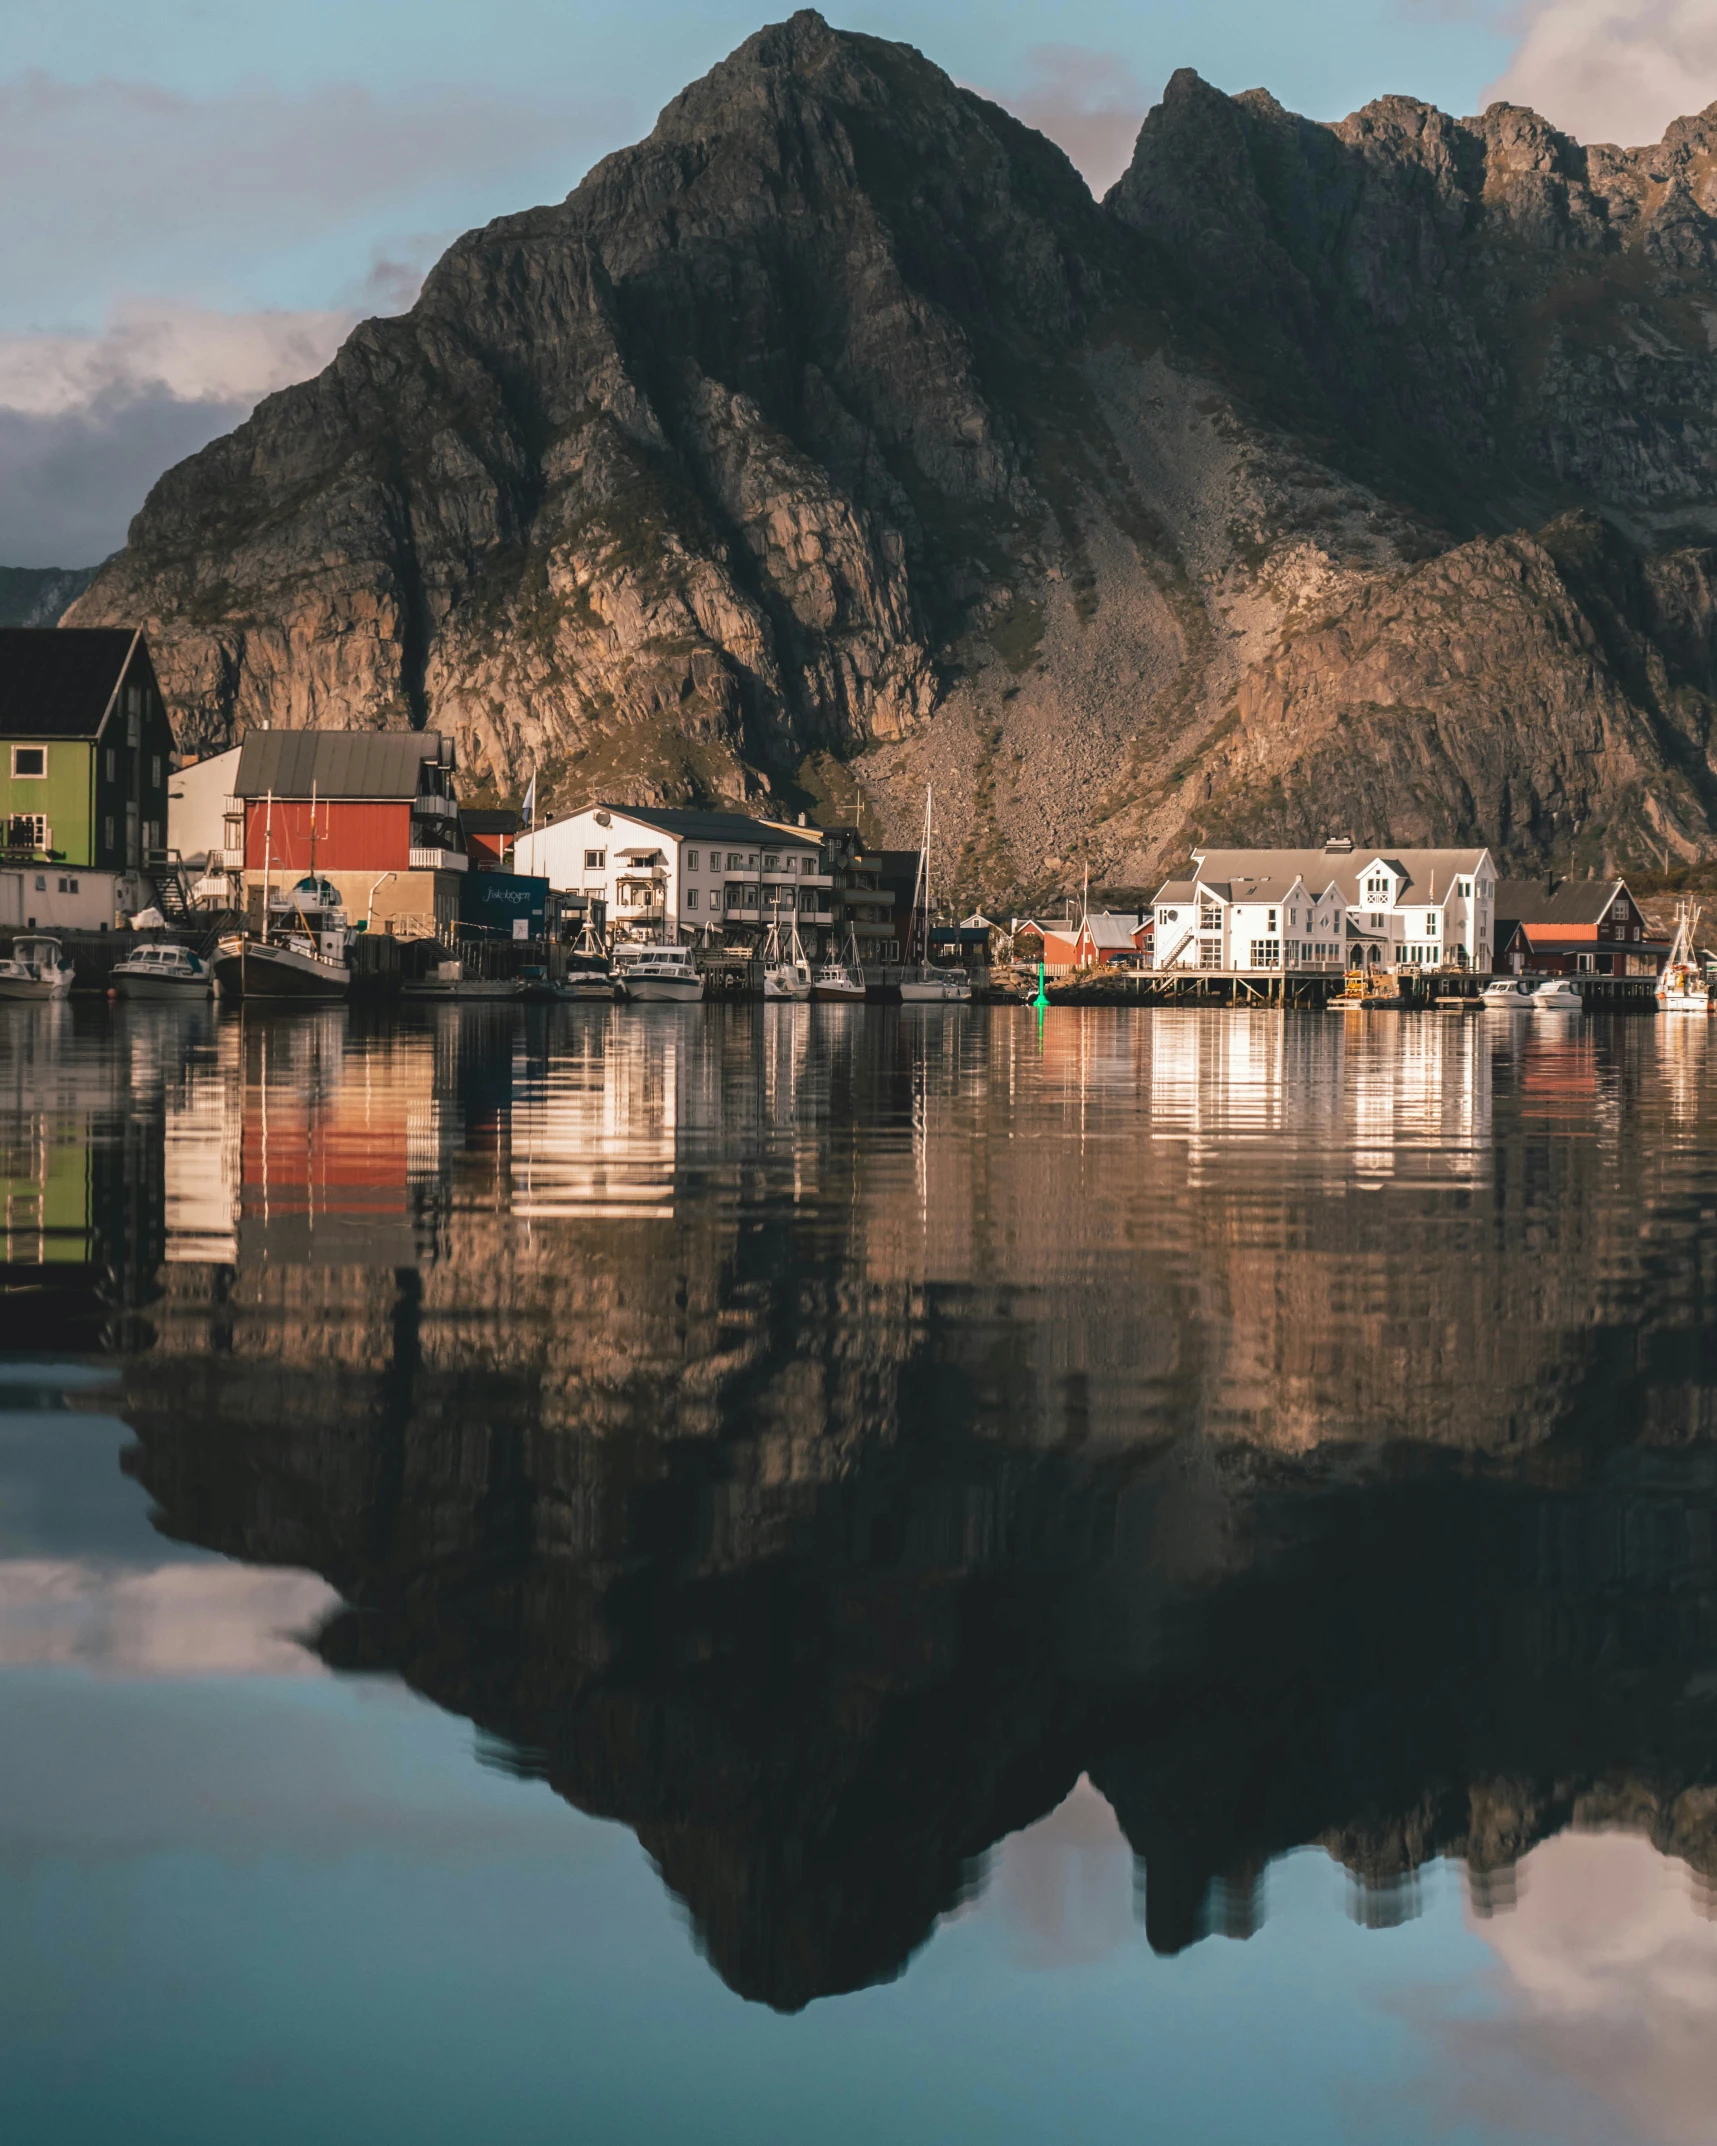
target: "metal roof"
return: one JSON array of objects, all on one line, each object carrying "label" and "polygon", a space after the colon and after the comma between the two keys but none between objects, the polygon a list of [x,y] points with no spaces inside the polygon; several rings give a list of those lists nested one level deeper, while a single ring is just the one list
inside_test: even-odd
[{"label": "metal roof", "polygon": [[1399,872],[1405,884],[1397,898],[1415,904],[1441,903],[1449,894],[1454,878],[1474,874],[1488,854],[1484,848],[1406,849],[1356,846],[1351,852],[1320,849],[1209,849],[1194,858],[1198,879],[1206,885],[1269,878],[1303,881],[1308,893],[1318,899],[1332,884],[1349,906],[1365,906],[1360,889],[1365,870],[1378,858]]},{"label": "metal roof", "polygon": [[738,814],[688,809],[641,807],[605,803],[597,808],[652,828],[677,840],[747,844],[758,848],[796,843],[817,849],[823,836],[820,829],[791,827],[779,823],[750,819]]},{"label": "metal roof", "polygon": [[141,634],[134,628],[47,628],[0,628],[0,738],[88,738],[96,736],[129,664],[134,646],[142,652]]},{"label": "metal roof", "polygon": [[452,759],[441,735],[431,732],[267,730],[250,732],[244,740],[233,792],[238,797],[256,799],[271,793],[278,798],[307,799],[312,795],[335,799],[411,799],[420,793],[422,764]]},{"label": "metal roof", "polygon": [[1600,923],[1625,885],[1620,879],[1567,881],[1554,885],[1541,881],[1498,881],[1495,898],[1495,912],[1499,927],[1515,923],[1576,925]]}]

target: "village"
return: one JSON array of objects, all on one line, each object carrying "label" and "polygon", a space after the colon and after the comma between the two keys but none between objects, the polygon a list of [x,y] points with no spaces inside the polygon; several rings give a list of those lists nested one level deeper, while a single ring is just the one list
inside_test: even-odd
[{"label": "village", "polygon": [[[252,730],[237,747],[177,765],[169,716],[141,631],[13,629],[0,633],[1,925],[16,969],[21,948],[56,946],[48,987],[163,993],[173,984],[253,997],[339,997],[354,989],[433,997],[575,996],[1079,999],[1360,1006],[1471,1005],[1491,978],[1546,980],[1592,1004],[1651,1006],[1675,948],[1620,879],[1504,879],[1488,848],[1403,848],[1344,833],[1313,849],[1200,849],[1136,911],[1109,909],[1070,892],[1059,914],[958,916],[937,899],[932,809],[919,848],[870,847],[857,827],[603,800],[539,819],[533,780],[521,811],[463,804],[454,741],[434,731]],[[1705,981],[1690,942],[1679,961]]]}]

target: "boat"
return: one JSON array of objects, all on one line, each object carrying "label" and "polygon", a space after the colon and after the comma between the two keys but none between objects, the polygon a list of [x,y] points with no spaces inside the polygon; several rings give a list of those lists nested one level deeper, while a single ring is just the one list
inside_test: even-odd
[{"label": "boat", "polygon": [[1529,1000],[1530,1009],[1534,1012],[1552,1012],[1556,1013],[1579,1012],[1584,1011],[1584,1001],[1580,992],[1573,984],[1562,978],[1550,977],[1539,981],[1532,989]]},{"label": "boat", "polygon": [[696,1003],[704,997],[704,978],[696,969],[690,947],[660,945],[646,947],[624,966],[620,984],[627,1000],[643,1003]]},{"label": "boat", "polygon": [[846,946],[839,957],[831,957],[819,965],[813,977],[810,996],[815,1002],[862,1003],[866,995],[866,986],[854,928],[849,930]]},{"label": "boat", "polygon": [[811,970],[795,925],[790,928],[790,943],[783,949],[779,923],[772,923],[766,936],[761,956],[763,967],[763,995],[766,1000],[806,1001],[812,994]]},{"label": "boat", "polygon": [[612,1002],[617,994],[614,977],[607,963],[600,960],[587,964],[574,956],[563,979],[554,986],[554,995],[558,1000]]},{"label": "boat", "polygon": [[526,985],[522,978],[485,978],[467,975],[464,964],[455,959],[437,963],[423,977],[401,982],[401,996],[406,999],[461,1002],[514,1000],[525,995]]},{"label": "boat", "polygon": [[1499,976],[1486,983],[1481,994],[1481,1002],[1487,1008],[1522,1014],[1531,1010],[1537,980],[1529,977]]},{"label": "boat", "polygon": [[0,999],[32,1001],[53,1001],[65,998],[72,988],[75,967],[64,960],[60,941],[50,936],[28,936],[15,939],[10,955],[0,959]]},{"label": "boat", "polygon": [[187,947],[177,943],[144,945],[115,965],[110,977],[117,996],[126,1001],[178,1001],[209,997],[215,985],[210,965]]},{"label": "boat", "polygon": [[928,960],[931,920],[933,912],[931,887],[932,791],[927,786],[924,833],[914,893],[913,928],[919,955],[918,964],[903,975],[899,987],[902,1003],[969,1003],[972,995],[970,980],[964,967],[943,967]]},{"label": "boat", "polygon": [[299,881],[289,892],[274,892],[264,885],[261,934],[242,933],[225,936],[218,942],[214,967],[216,982],[222,994],[251,1000],[329,1002],[347,997],[351,974],[345,957],[348,934],[342,899],[332,882],[312,874]]},{"label": "boat", "polygon": [[1656,997],[1659,1009],[1666,1012],[1706,1014],[1710,1011],[1711,1002],[1708,982],[1694,945],[1694,936],[1701,911],[1698,906],[1682,900],[1677,905],[1677,928],[1670,954],[1657,980]]}]

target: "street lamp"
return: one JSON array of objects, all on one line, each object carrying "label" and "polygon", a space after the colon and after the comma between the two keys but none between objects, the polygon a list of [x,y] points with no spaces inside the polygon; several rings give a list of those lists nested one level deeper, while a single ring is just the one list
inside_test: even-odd
[{"label": "street lamp", "polygon": [[367,931],[373,919],[374,900],[379,888],[390,880],[397,878],[397,872],[389,871],[380,876],[373,884],[370,890],[366,912],[365,927]]}]

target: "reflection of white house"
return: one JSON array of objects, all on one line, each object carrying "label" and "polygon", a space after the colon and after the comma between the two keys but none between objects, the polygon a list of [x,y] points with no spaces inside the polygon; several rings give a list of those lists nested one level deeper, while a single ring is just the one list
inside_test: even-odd
[{"label": "reflection of white house", "polygon": [[1406,850],[1366,853],[1343,843],[1320,851],[1238,850],[1195,852],[1193,877],[1164,884],[1155,899],[1156,968],[1262,971],[1336,969],[1351,965],[1458,966],[1488,973],[1493,958],[1496,873],[1488,850]]},{"label": "reflection of white house", "polygon": [[756,821],[729,813],[596,805],[519,836],[512,852],[516,871],[546,877],[554,890],[596,894],[607,900],[610,931],[621,937],[676,940],[714,931],[724,938],[752,936],[772,922],[795,921],[802,933],[832,923],[831,876],[826,867],[820,830]]}]

